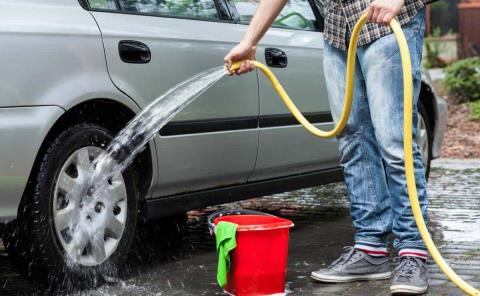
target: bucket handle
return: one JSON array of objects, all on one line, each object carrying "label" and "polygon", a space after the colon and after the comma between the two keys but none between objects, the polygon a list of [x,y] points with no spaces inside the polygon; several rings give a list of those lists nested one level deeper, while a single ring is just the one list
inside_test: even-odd
[{"label": "bucket handle", "polygon": [[215,226],[214,221],[215,219],[223,216],[234,215],[254,215],[269,216],[273,216],[273,215],[253,210],[235,209],[225,209],[213,213],[208,216],[207,221],[210,233],[210,235],[213,235],[215,230]]}]

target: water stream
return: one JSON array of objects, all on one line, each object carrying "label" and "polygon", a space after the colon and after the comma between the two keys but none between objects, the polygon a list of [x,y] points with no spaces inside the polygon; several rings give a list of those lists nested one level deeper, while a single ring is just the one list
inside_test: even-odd
[{"label": "water stream", "polygon": [[93,186],[90,190],[99,190],[106,180],[113,180],[121,174],[129,165],[137,155],[145,149],[145,145],[156,135],[163,126],[167,123],[177,114],[219,80],[227,74],[224,65],[201,72],[182,82],[167,91],[148,106],[134,118],[129,123],[124,129],[122,129],[105,150],[94,160],[95,172],[91,177],[90,185]]},{"label": "water stream", "polygon": [[201,72],[182,82],[170,89],[154,101],[128,123],[126,127],[121,130],[104,151],[100,152],[88,166],[91,168],[82,179],[81,188],[67,192],[71,200],[79,201],[78,211],[69,222],[69,228],[67,252],[73,264],[81,262],[80,258],[90,251],[98,264],[109,256],[105,250],[105,245],[118,244],[121,235],[115,235],[115,239],[111,240],[105,236],[109,228],[116,229],[115,233],[120,234],[124,226],[119,226],[119,221],[124,223],[125,219],[118,219],[110,214],[111,210],[102,210],[115,208],[117,203],[114,189],[117,179],[136,157],[140,153],[145,149],[147,143],[157,135],[160,129],[178,113],[228,73],[224,66],[220,66]]}]

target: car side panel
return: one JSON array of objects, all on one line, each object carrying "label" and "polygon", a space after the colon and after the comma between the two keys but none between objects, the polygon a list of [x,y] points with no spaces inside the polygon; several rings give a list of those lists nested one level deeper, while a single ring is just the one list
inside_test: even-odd
[{"label": "car side panel", "polygon": [[57,119],[64,113],[64,110],[56,106],[42,106],[38,107],[26,107],[0,108],[0,202],[0,224],[16,217],[18,207],[38,151],[42,143],[48,132]]},{"label": "car side panel", "polygon": [[[224,55],[244,33],[244,26],[213,21],[205,21],[176,18],[93,11],[93,15],[97,21],[102,32],[106,53],[109,72],[115,85],[137,101],[143,107],[152,102],[171,87],[197,73],[212,67],[222,66]],[[157,197],[246,182],[254,167],[258,145],[258,129],[254,125],[245,129],[187,134],[176,134],[156,137],[159,165],[159,181],[154,193]],[[247,118],[253,119],[255,125],[258,115],[258,85],[256,75],[246,75],[242,77],[225,78],[213,86],[176,116],[171,122],[200,121],[229,120]],[[143,43],[149,47],[151,52],[151,61],[146,64],[129,64],[122,61],[119,55],[118,45],[121,40],[132,40]]]},{"label": "car side panel", "polygon": [[441,97],[436,91],[433,83],[428,71],[424,70],[422,73],[422,79],[423,83],[422,87],[426,87],[428,93],[430,93],[433,105],[434,111],[434,115],[433,113],[435,125],[433,133],[432,154],[432,158],[437,158],[441,156],[441,150],[445,133],[447,129],[448,111],[448,106],[444,98]]},{"label": "car side panel", "polygon": [[447,129],[448,111],[448,106],[446,101],[441,97],[434,92],[435,99],[434,100],[434,105],[436,109],[436,124],[434,132],[434,137],[432,151],[432,157],[437,158],[441,156],[441,151],[445,133]]},{"label": "car side panel", "polygon": [[[301,112],[329,115],[330,111],[326,90],[323,69],[323,33],[319,32],[274,28],[270,28],[261,42],[257,50],[257,59],[265,64],[265,48],[276,48],[285,52],[288,58],[288,66],[284,68],[271,68]],[[260,129],[259,153],[255,171],[249,181],[253,181],[319,170],[329,168],[338,167],[339,154],[336,139],[321,139],[311,134],[299,124],[289,126],[269,127]],[[260,106],[260,117],[290,114],[266,78],[262,74],[259,80]],[[319,129],[330,130],[333,126],[330,118],[328,121],[316,124]]]},{"label": "car side panel", "polygon": [[[0,4],[0,62],[0,107],[40,106],[44,105],[57,106],[67,110],[85,101],[96,99],[111,99],[124,105],[135,113],[141,110],[138,104],[115,87],[108,75],[104,50],[99,28],[91,14],[80,6],[78,0],[2,0]],[[156,183],[157,175],[157,162],[154,141],[150,142],[152,154],[153,178],[152,183]]]},{"label": "car side panel", "polygon": [[0,43],[0,63],[2,67],[0,73],[0,106],[57,105],[67,109],[78,102],[88,99],[91,95],[91,89],[97,89],[99,85],[112,84],[107,75],[103,47],[99,29],[89,12],[83,9],[77,1],[44,1],[40,4],[36,1],[0,1]]}]

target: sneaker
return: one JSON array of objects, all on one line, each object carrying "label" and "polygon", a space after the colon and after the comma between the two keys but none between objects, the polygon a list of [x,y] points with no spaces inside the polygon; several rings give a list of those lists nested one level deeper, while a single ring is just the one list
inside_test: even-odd
[{"label": "sneaker", "polygon": [[391,277],[391,266],[388,257],[377,257],[371,256],[360,250],[356,249],[353,247],[345,247],[342,255],[327,268],[312,272],[311,277],[315,280],[323,282],[337,283],[364,280],[376,280],[387,279]]},{"label": "sneaker", "polygon": [[390,290],[393,295],[398,293],[405,294],[409,294],[413,295],[422,294],[426,292],[428,288],[428,272],[425,260],[415,257],[407,256],[403,256],[398,259],[399,262],[397,266],[394,271],[391,285]]}]

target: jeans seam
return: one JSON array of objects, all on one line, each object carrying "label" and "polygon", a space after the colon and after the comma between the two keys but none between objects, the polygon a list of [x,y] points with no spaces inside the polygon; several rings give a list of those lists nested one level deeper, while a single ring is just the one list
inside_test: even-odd
[{"label": "jeans seam", "polygon": [[[368,116],[367,116],[365,108],[362,108],[362,117],[361,119],[365,122],[370,121],[370,124],[372,124],[372,130],[373,128],[373,124],[371,118],[371,114],[370,109],[368,109]],[[382,227],[382,233],[384,233],[385,234],[388,230],[388,225],[387,221],[384,220],[382,216],[380,216],[379,219],[381,223]],[[376,186],[371,185],[373,189],[372,193],[373,191],[378,201],[379,193]],[[366,143],[362,142],[362,147],[364,155],[368,155],[366,147]],[[371,167],[368,169],[370,180],[374,174]],[[368,94],[366,98],[366,105],[369,108],[369,107]],[[374,133],[373,131],[372,137],[374,137],[378,148],[378,143]],[[363,77],[362,79],[363,80],[365,85],[365,81]],[[363,75],[363,71],[362,73],[362,77]],[[360,71],[362,71],[361,68]]]},{"label": "jeans seam", "polygon": [[[360,120],[366,123],[369,119],[370,120],[371,115],[370,111],[369,114],[370,116],[367,116],[365,108],[361,108],[361,112],[362,111]],[[382,216],[380,216],[379,219],[381,223],[382,227],[382,231],[383,233],[387,232],[387,227],[385,226],[386,224]],[[364,155],[368,155],[365,140],[360,140],[361,142],[362,151]],[[371,185],[366,185],[372,187],[372,193],[373,191],[376,197],[377,197],[376,200],[378,200],[379,193],[376,187],[371,184],[371,182],[367,182]],[[372,180],[374,174],[372,170],[371,166],[366,166],[368,167],[367,171],[368,177]],[[368,104],[368,98],[364,97],[367,101],[367,106]],[[362,129],[362,134],[366,131]]]}]

